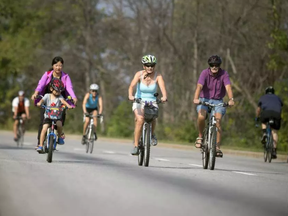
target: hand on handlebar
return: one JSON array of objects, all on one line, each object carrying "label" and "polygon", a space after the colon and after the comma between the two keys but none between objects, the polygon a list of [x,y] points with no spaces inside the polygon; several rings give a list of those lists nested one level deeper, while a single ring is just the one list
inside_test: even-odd
[{"label": "hand on handlebar", "polygon": [[199,99],[195,99],[193,100],[194,104],[198,105],[199,103],[200,105],[200,100]]},{"label": "hand on handlebar", "polygon": [[134,96],[130,96],[127,98],[131,101],[134,101],[135,99],[135,97]]}]

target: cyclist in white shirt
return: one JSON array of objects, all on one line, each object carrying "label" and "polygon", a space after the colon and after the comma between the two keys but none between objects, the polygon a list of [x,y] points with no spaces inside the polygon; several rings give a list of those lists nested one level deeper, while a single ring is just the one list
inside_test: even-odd
[{"label": "cyclist in white shirt", "polygon": [[23,127],[25,132],[25,120],[30,118],[29,112],[29,108],[30,104],[29,99],[24,97],[24,91],[19,91],[18,94],[18,96],[13,99],[12,104],[13,119],[15,120],[14,123],[13,127],[14,137],[14,141],[17,141],[17,127],[19,120],[18,122],[18,117],[22,117],[23,121]]}]

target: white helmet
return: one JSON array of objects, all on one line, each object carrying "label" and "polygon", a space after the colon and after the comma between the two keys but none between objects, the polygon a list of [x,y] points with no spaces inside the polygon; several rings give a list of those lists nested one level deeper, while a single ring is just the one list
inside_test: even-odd
[{"label": "white helmet", "polygon": [[19,96],[23,96],[24,95],[24,91],[20,90],[18,93]]},{"label": "white helmet", "polygon": [[90,86],[90,90],[99,90],[99,86],[96,84],[91,84]]}]

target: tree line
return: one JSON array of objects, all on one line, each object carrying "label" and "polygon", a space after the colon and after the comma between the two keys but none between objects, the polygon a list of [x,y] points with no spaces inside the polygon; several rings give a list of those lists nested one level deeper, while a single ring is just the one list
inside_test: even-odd
[{"label": "tree line", "polygon": [[[203,69],[208,67],[207,60],[210,55],[217,54],[223,58],[222,68],[229,72],[236,103],[234,108],[228,110],[223,122],[224,144],[229,145],[255,148],[260,147],[259,136],[261,131],[254,128],[255,112],[259,98],[267,86],[273,85],[284,102],[279,146],[280,150],[287,150],[288,137],[287,133],[288,105],[287,95],[288,91],[287,55],[288,47],[287,31],[288,17],[288,2],[284,0],[222,0],[217,2],[210,0],[67,0],[60,1],[52,0],[42,0],[40,5],[38,0],[20,0],[16,1],[0,0],[0,97],[2,102],[0,106],[0,123],[4,129],[11,127],[11,102],[19,89],[24,89],[28,98],[32,94],[42,74],[51,67],[52,57],[59,55],[64,58],[64,71],[70,75],[79,101],[78,108],[68,113],[65,130],[72,132],[81,132],[82,120],[81,102],[91,83],[97,83],[104,100],[104,110],[105,120],[100,132],[108,136],[130,137],[133,133],[133,114],[131,110],[132,105],[127,99],[128,86],[136,71],[141,70],[141,57],[146,54],[156,55],[158,62],[156,69],[163,75],[168,93],[169,102],[162,106],[158,121],[157,134],[159,139],[190,142],[194,142],[197,135],[196,120],[196,110],[193,101],[194,92],[199,75]],[[37,128],[37,108],[31,107],[33,115],[29,125],[31,129]]]}]

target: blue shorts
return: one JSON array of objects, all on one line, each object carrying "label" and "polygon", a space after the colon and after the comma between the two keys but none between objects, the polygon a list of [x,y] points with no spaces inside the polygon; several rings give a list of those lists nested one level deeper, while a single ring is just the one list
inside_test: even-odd
[{"label": "blue shorts", "polygon": [[[221,100],[209,99],[204,98],[200,98],[200,101],[203,102],[207,102],[213,104],[218,104],[223,103],[223,102],[222,98]],[[216,113],[220,113],[223,117],[224,116],[226,112],[226,108],[224,107],[215,107],[215,109]],[[197,105],[197,112],[198,114],[200,110],[206,110],[207,113],[208,111],[208,107],[204,105]]]}]

